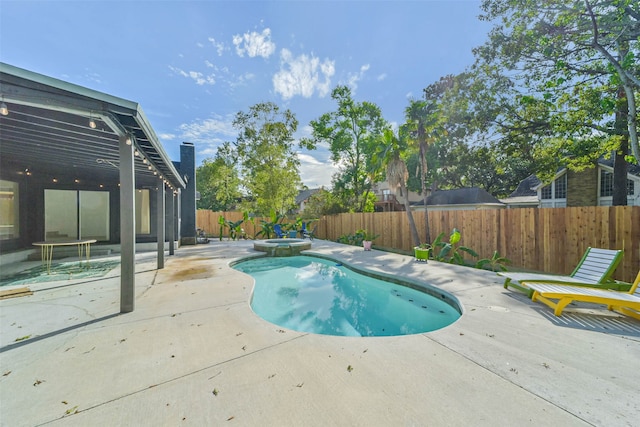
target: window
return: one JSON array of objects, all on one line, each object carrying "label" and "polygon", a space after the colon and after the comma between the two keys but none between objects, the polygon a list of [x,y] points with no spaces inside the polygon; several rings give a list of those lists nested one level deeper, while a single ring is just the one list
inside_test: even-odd
[{"label": "window", "polygon": [[45,204],[45,231],[44,240],[63,240],[78,239],[78,213],[77,191],[71,190],[58,190],[46,189],[44,194]]},{"label": "window", "polygon": [[101,241],[109,241],[109,193],[105,191],[85,191],[45,189],[45,240],[94,239]]},{"label": "window", "polygon": [[109,240],[109,193],[102,191],[79,191],[80,203],[80,235],[82,239],[95,239],[99,241],[105,241]]},{"label": "window", "polygon": [[613,173],[605,171],[601,171],[600,180],[600,196],[605,197],[612,196],[613,192]]},{"label": "window", "polygon": [[555,189],[555,198],[558,199],[565,199],[567,195],[567,174],[563,174],[562,176],[558,178],[554,181]]},{"label": "window", "polygon": [[[600,197],[609,197],[613,195],[613,173],[607,171],[601,170],[600,179]],[[627,178],[627,195],[633,196],[635,192],[633,180]]]},{"label": "window", "polygon": [[18,183],[4,180],[0,180],[0,240],[14,239],[19,237],[19,187]]},{"label": "window", "polygon": [[135,192],[135,220],[136,234],[150,234],[150,193],[148,189],[140,189]]},{"label": "window", "polygon": [[559,176],[550,184],[545,186],[540,189],[540,207],[566,207],[567,187],[567,174],[565,173]]}]

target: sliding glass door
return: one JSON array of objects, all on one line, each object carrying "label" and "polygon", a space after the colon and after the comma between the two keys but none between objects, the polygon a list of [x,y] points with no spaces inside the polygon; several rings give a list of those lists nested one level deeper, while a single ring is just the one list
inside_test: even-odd
[{"label": "sliding glass door", "polygon": [[109,193],[102,191],[79,191],[79,216],[80,220],[79,227],[80,229],[79,238],[84,239],[94,239],[98,241],[105,241],[109,240]]},{"label": "sliding glass door", "polygon": [[45,189],[45,240],[60,240],[93,239],[100,241],[109,241],[109,193],[105,191],[86,191]]}]

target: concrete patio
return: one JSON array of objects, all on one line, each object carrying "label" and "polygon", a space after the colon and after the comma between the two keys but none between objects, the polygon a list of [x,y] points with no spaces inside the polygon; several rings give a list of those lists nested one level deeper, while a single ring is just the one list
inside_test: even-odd
[{"label": "concrete patio", "polygon": [[518,425],[633,426],[640,420],[640,401],[637,396],[640,382],[640,323],[594,306],[575,305],[559,319],[544,305],[531,303],[523,294],[502,288],[500,279],[494,273],[434,262],[418,263],[410,257],[315,240],[309,253],[320,253],[357,267],[427,282],[455,295],[463,305],[464,315],[450,327],[428,333],[399,337],[353,338],[317,335],[286,330],[256,317],[249,306],[252,278],[227,266],[231,260],[258,255],[251,241],[221,242],[182,248],[166,260],[166,269],[155,270],[155,257],[145,254],[136,256],[136,311],[120,316],[118,268],[101,279],[32,285],[33,295],[0,301],[0,424],[6,426],[63,425],[68,426],[111,425],[374,426],[511,426]]}]

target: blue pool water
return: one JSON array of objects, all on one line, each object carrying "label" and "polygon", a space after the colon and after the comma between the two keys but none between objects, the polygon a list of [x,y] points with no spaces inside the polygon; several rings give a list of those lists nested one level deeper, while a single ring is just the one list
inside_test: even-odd
[{"label": "blue pool water", "polygon": [[251,303],[253,311],[264,319],[278,325],[298,331],[329,335],[350,336],[388,336],[414,334],[436,330],[451,324],[460,317],[460,312],[442,299],[414,289],[362,275],[334,262],[309,256],[275,257],[253,259],[236,264],[234,268],[250,275],[255,279],[255,287]]}]

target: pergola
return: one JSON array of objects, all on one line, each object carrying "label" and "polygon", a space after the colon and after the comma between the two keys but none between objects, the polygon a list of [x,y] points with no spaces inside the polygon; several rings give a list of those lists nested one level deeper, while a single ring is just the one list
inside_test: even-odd
[{"label": "pergola", "polygon": [[[3,180],[14,175],[22,177],[36,175],[53,179],[71,179],[78,183],[82,182],[119,187],[119,229],[121,256],[121,312],[133,311],[134,306],[135,262],[135,188],[155,189],[157,213],[158,268],[164,268],[165,221],[176,225],[179,220],[178,198],[182,189],[186,188],[186,178],[181,175],[167,155],[139,105],[133,102],[5,64],[0,62],[0,95],[3,109],[0,113],[0,164]],[[173,254],[176,226],[168,226],[169,253]],[[165,210],[173,213],[166,219]],[[31,243],[22,242],[23,246]]]}]

